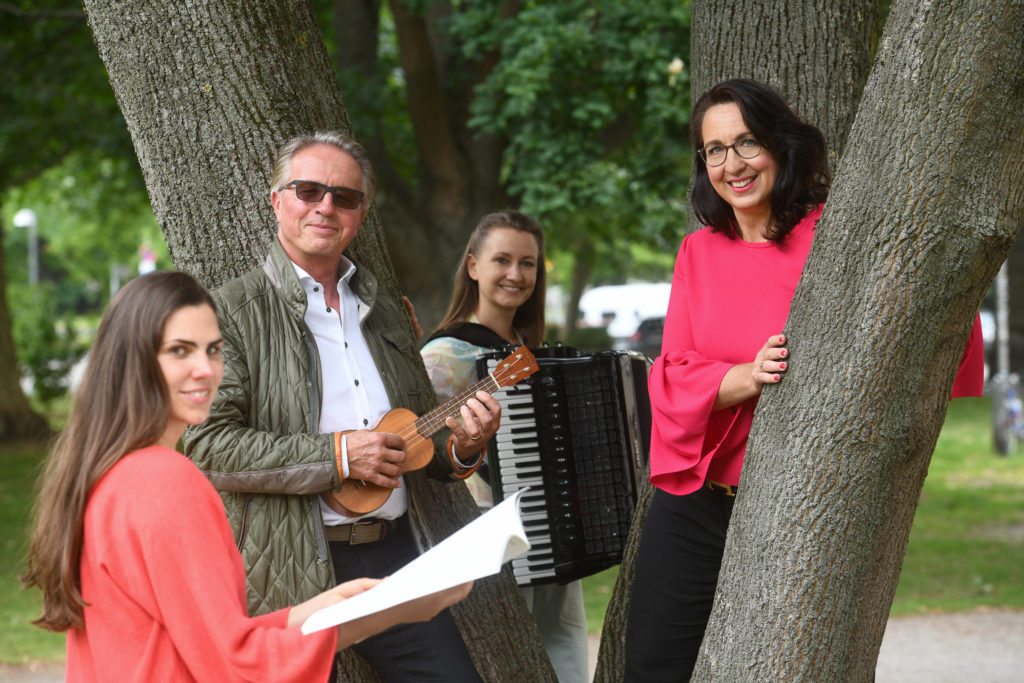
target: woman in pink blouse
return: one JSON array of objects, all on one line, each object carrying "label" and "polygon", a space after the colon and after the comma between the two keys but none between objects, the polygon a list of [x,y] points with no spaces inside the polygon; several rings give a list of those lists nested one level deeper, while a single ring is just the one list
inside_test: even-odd
[{"label": "woman in pink blouse", "polygon": [[[758,82],[732,79],[715,86],[697,101],[691,119],[691,139],[696,156],[692,198],[696,216],[706,227],[684,238],[678,253],[660,357],[653,363],[649,383],[653,415],[651,446],[651,482],[656,488],[639,549],[626,635],[626,681],[687,681],[692,671],[710,613],[751,422],[763,385],[782,381],[789,361],[783,329],[830,185],[825,139],[817,128],[800,120],[774,90]],[[976,320],[953,395],[980,395],[982,376],[980,326]]]},{"label": "woman in pink blouse", "polygon": [[100,325],[69,422],[50,455],[40,498],[25,583],[43,591],[43,616],[34,623],[49,630],[67,632],[67,681],[322,681],[327,679],[336,651],[398,623],[428,619],[469,592],[465,585],[304,637],[298,627],[314,611],[364,591],[377,582],[366,578],[348,582],[294,607],[256,617],[247,615],[245,572],[219,496],[200,470],[175,448],[186,427],[205,420],[223,374],[220,334],[212,298],[194,279],[182,273],[156,272],[131,280],[112,301]]}]

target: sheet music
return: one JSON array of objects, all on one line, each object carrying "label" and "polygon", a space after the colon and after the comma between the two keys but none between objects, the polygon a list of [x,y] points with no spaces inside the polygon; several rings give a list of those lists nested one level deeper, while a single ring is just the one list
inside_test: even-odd
[{"label": "sheet music", "polygon": [[302,633],[307,634],[341,624],[450,587],[498,573],[504,563],[526,552],[530,547],[520,516],[519,503],[525,488],[490,510],[367,591],[315,612],[302,624]]}]

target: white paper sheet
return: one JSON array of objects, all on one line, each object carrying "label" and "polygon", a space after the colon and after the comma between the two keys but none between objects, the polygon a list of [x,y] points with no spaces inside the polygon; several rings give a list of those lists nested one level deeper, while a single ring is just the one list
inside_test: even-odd
[{"label": "white paper sheet", "polygon": [[401,603],[499,572],[504,563],[522,554],[530,548],[520,517],[519,500],[526,489],[522,489],[417,558],[369,590],[314,613],[303,623],[302,630],[305,635],[392,607]]}]

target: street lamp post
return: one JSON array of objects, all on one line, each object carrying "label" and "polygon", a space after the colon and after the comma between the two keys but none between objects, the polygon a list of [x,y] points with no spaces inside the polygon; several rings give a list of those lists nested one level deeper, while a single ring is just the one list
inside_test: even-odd
[{"label": "street lamp post", "polygon": [[39,257],[38,253],[37,216],[35,212],[31,209],[26,208],[18,211],[13,218],[13,222],[16,227],[23,227],[28,229],[29,251],[29,281],[30,285],[37,285],[39,278]]}]

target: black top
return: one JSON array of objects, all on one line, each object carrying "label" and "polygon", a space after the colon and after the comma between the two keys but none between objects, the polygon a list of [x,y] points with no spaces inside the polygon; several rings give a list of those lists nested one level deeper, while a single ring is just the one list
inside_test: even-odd
[{"label": "black top", "polygon": [[465,322],[452,327],[436,331],[427,339],[425,343],[444,337],[452,337],[482,347],[500,348],[506,346],[515,346],[489,328],[477,323]]}]

